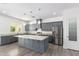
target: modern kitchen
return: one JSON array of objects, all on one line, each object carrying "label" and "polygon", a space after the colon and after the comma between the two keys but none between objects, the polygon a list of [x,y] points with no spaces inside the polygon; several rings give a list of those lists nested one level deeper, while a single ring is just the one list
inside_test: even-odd
[{"label": "modern kitchen", "polygon": [[75,56],[73,55],[79,56],[79,45],[78,47],[79,41],[78,39],[79,35],[78,37],[79,33],[78,35],[79,24],[78,26],[79,20],[78,21],[79,17],[79,3],[73,4],[75,3],[65,3],[67,4],[63,3],[0,3],[0,56]]}]

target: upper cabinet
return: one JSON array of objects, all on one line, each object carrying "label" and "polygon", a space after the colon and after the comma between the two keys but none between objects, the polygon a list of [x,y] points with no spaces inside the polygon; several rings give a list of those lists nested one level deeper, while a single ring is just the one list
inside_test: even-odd
[{"label": "upper cabinet", "polygon": [[52,29],[52,23],[42,23],[42,30],[45,31],[51,31]]},{"label": "upper cabinet", "polygon": [[54,26],[58,26],[58,27],[62,26],[62,21],[56,21],[58,22],[54,22],[42,23],[42,30],[45,31],[52,31],[52,27]]}]

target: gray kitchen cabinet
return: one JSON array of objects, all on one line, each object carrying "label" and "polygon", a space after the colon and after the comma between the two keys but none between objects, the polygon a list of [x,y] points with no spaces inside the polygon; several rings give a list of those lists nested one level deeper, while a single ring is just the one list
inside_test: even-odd
[{"label": "gray kitchen cabinet", "polygon": [[43,23],[42,26],[42,30],[45,31],[51,31],[52,29],[52,23],[50,22],[46,23]]},{"label": "gray kitchen cabinet", "polygon": [[45,52],[47,48],[48,50],[48,44],[46,44],[50,41],[49,40],[47,37],[46,40],[44,42],[44,48]]},{"label": "gray kitchen cabinet", "polygon": [[24,46],[24,39],[20,38],[18,39],[19,43],[18,41],[19,46]]},{"label": "gray kitchen cabinet", "polygon": [[33,50],[37,50],[38,49],[37,45],[38,47],[37,40],[32,40],[32,45],[33,43],[32,48]]},{"label": "gray kitchen cabinet", "polygon": [[36,51],[40,51],[43,52],[44,50],[44,41],[34,40],[31,41],[33,42],[32,49]]},{"label": "gray kitchen cabinet", "polygon": [[6,44],[17,41],[19,40],[15,37],[11,36],[0,36],[0,45]]},{"label": "gray kitchen cabinet", "polygon": [[32,49],[32,40],[28,39],[24,39],[24,47]]},{"label": "gray kitchen cabinet", "polygon": [[[57,21],[57,22],[47,22],[47,23],[42,23],[42,29],[43,31],[51,31],[52,33],[53,34],[54,31],[56,32],[56,35],[55,35],[56,37],[53,39],[53,35],[52,36],[49,36],[49,43],[54,43],[54,44],[63,45],[63,22],[62,21]],[[75,32],[75,34],[76,34],[76,30],[74,31],[74,30],[71,30],[72,28],[70,27],[71,29],[70,29],[70,32],[72,36],[72,32]],[[74,26],[74,29],[76,29],[76,26]],[[73,36],[76,39],[75,37],[76,35]],[[73,31],[71,32],[71,31]],[[73,38],[71,37],[71,38]],[[76,24],[76,23],[75,23]],[[72,26],[73,27],[73,26]]]},{"label": "gray kitchen cabinet", "polygon": [[38,46],[41,46],[37,48],[39,49],[36,50],[41,51],[43,52],[45,50],[44,46],[45,46],[44,40],[42,41],[38,41]]},{"label": "gray kitchen cabinet", "polygon": [[30,43],[29,40],[30,39],[24,39],[24,47],[29,48],[30,45],[28,44]]},{"label": "gray kitchen cabinet", "polygon": [[42,26],[42,30],[45,31],[46,31],[46,27],[47,29],[46,24],[47,23],[43,23]]},{"label": "gray kitchen cabinet", "polygon": [[61,22],[63,21],[59,21],[55,22],[52,22],[42,23],[42,30],[45,31],[52,31],[52,26],[56,25],[57,26],[61,26]]}]

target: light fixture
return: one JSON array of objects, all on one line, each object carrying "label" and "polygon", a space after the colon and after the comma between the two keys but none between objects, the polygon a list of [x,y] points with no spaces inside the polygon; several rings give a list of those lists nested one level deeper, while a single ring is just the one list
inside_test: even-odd
[{"label": "light fixture", "polygon": [[5,9],[4,11],[3,9],[2,13],[6,13]]}]

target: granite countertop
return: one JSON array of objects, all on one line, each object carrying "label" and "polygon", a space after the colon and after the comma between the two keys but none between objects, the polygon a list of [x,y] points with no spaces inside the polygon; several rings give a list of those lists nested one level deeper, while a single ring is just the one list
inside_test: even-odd
[{"label": "granite countertop", "polygon": [[24,38],[36,40],[46,40],[44,39],[48,38],[48,36],[44,36],[32,35],[16,35],[18,36],[14,36],[17,37]]}]

